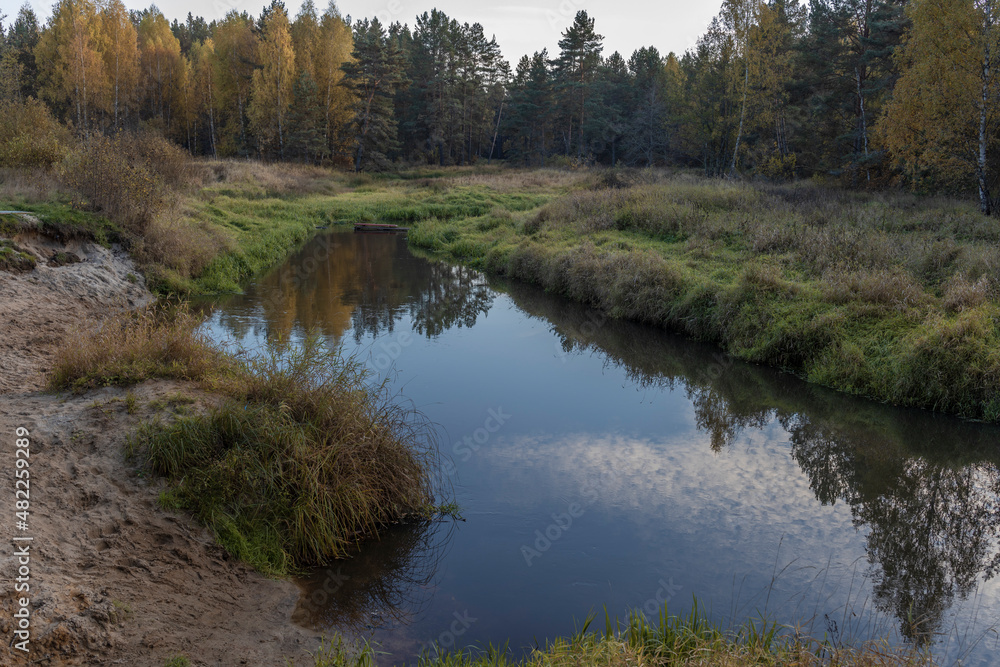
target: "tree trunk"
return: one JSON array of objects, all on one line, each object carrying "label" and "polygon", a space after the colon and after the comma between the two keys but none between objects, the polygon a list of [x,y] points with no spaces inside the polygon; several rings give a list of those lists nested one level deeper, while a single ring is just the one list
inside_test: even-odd
[{"label": "tree trunk", "polygon": [[985,215],[992,215],[992,205],[987,177],[987,107],[989,100],[990,56],[989,46],[987,45],[982,65],[981,80],[981,93],[978,135],[978,152],[976,168],[981,212]]},{"label": "tree trunk", "polygon": [[738,131],[729,174],[730,178],[734,177],[736,173],[736,169],[738,154],[742,137],[746,108],[748,91],[749,69],[749,54],[743,55],[747,60],[745,64],[745,72],[743,92],[742,106]]},{"label": "tree trunk", "polygon": [[860,68],[856,66],[855,70],[856,74],[857,92],[860,109],[860,114],[861,136],[866,165],[866,180],[870,183],[871,179],[870,170],[867,163],[869,155],[868,147],[867,126],[866,115]]}]

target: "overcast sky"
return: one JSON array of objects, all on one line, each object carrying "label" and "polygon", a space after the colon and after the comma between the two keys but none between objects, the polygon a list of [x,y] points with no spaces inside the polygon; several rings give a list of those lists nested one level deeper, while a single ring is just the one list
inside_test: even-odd
[{"label": "overcast sky", "polygon": [[[693,46],[721,5],[721,0],[541,0],[532,3],[519,0],[494,0],[487,2],[474,2],[459,0],[339,0],[338,5],[342,13],[357,18],[377,16],[385,23],[399,21],[413,25],[416,15],[436,7],[461,23],[482,23],[487,36],[495,35],[503,52],[514,67],[521,56],[547,47],[550,54],[556,53],[559,36],[571,23],[577,11],[583,8],[596,20],[595,29],[604,36],[604,56],[618,50],[626,59],[636,48],[655,45],[663,54],[673,51],[679,54]],[[188,11],[209,21],[221,18],[232,8],[259,16],[265,0],[156,0],[156,4],[169,20],[186,18]],[[42,21],[49,19],[53,2],[49,0],[28,0]],[[24,0],[0,0],[0,9],[12,20]],[[128,8],[136,9],[148,6],[151,0],[123,0]],[[302,0],[285,0],[292,17],[298,12]],[[321,12],[329,0],[314,0]]]}]

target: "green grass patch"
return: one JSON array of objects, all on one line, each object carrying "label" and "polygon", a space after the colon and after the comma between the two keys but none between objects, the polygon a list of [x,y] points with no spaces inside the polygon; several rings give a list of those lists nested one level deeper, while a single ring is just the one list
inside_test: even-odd
[{"label": "green grass patch", "polygon": [[433,509],[428,474],[435,453],[427,440],[429,432],[389,400],[384,386],[371,386],[364,365],[325,349],[318,338],[310,338],[302,347],[239,360],[237,364],[215,380],[218,389],[233,399],[205,414],[177,419],[170,424],[148,423],[130,440],[130,455],[139,456],[151,471],[170,480],[171,488],[163,500],[170,507],[187,509],[213,530],[219,543],[235,556],[266,573],[281,574],[341,556],[361,538],[377,534],[382,526],[405,518],[425,519]]},{"label": "green grass patch", "polygon": [[33,270],[37,263],[37,258],[19,247],[11,241],[4,239],[0,239],[0,271],[7,271],[17,273],[28,272]]},{"label": "green grass patch", "polygon": [[62,195],[47,202],[12,201],[10,205],[12,210],[23,211],[32,214],[42,225],[38,228],[27,224],[21,216],[12,215],[0,216],[0,236],[12,236],[22,231],[36,231],[61,241],[76,239],[92,240],[105,247],[122,241],[121,228],[100,215],[77,209]]},{"label": "green grass patch", "polygon": [[[418,661],[419,667],[579,667],[589,665],[608,667],[742,667],[746,665],[766,665],[774,667],[816,667],[832,665],[859,667],[914,667],[933,664],[929,658],[908,647],[894,648],[883,642],[868,642],[855,647],[821,640],[813,640],[792,634],[765,620],[752,620],[734,631],[723,631],[709,621],[696,601],[690,614],[682,617],[668,614],[664,609],[652,621],[636,611],[623,620],[614,620],[606,615],[603,629],[592,630],[593,616],[589,617],[580,629],[570,637],[553,639],[546,646],[535,648],[526,658],[515,657],[507,645],[457,651],[425,651]],[[367,644],[353,651],[338,642],[323,648],[324,662],[317,657],[316,666],[359,667],[375,664],[375,649]]]}]

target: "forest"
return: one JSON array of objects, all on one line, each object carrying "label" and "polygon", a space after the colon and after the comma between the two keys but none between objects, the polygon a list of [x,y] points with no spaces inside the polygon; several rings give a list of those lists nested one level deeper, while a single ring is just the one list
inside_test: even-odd
[{"label": "forest", "polygon": [[921,193],[974,193],[985,214],[995,212],[999,109],[1000,2],[968,0],[726,0],[694,48],[678,56],[646,45],[629,54],[604,53],[598,20],[579,10],[551,55],[544,49],[510,64],[484,25],[463,23],[435,9],[417,16],[412,25],[342,16],[333,1],[322,13],[308,0],[293,18],[280,0],[274,0],[256,17],[233,10],[218,22],[192,16],[171,22],[155,7],[129,11],[121,0],[58,0],[44,26],[28,4],[0,24],[0,98],[18,113],[7,113],[0,135],[0,162],[12,167],[55,161],[58,141],[43,130],[55,122],[79,138],[141,129],[159,132],[194,155],[292,161],[379,170],[395,165],[464,165],[496,159],[527,166],[620,165],[696,168],[708,176],[751,176],[772,180],[817,177],[855,188],[902,186]]}]

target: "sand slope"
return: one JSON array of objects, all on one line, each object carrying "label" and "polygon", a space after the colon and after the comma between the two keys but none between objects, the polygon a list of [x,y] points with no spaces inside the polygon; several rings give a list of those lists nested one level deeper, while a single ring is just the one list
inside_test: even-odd
[{"label": "sand slope", "polygon": [[[147,665],[161,667],[167,659],[181,652],[198,665],[284,665],[286,657],[307,665],[319,638],[289,622],[299,591],[292,583],[272,581],[229,560],[204,529],[186,516],[161,510],[156,502],[162,484],[142,479],[122,454],[127,435],[142,419],[198,409],[216,398],[176,382],[150,382],[132,389],[137,409],[127,412],[124,389],[103,389],[78,396],[39,393],[55,352],[72,326],[116,307],[137,307],[151,299],[126,255],[89,243],[73,242],[65,247],[40,237],[22,238],[17,243],[40,257],[59,249],[75,252],[84,262],[58,267],[41,264],[34,272],[15,275],[0,271],[0,443],[0,534],[3,543],[0,566],[0,665]],[[31,536],[30,559],[31,643],[28,657],[10,645],[18,596],[14,589],[18,568],[13,536]],[[16,530],[14,442],[18,426],[30,430],[30,518],[28,531]]]}]

